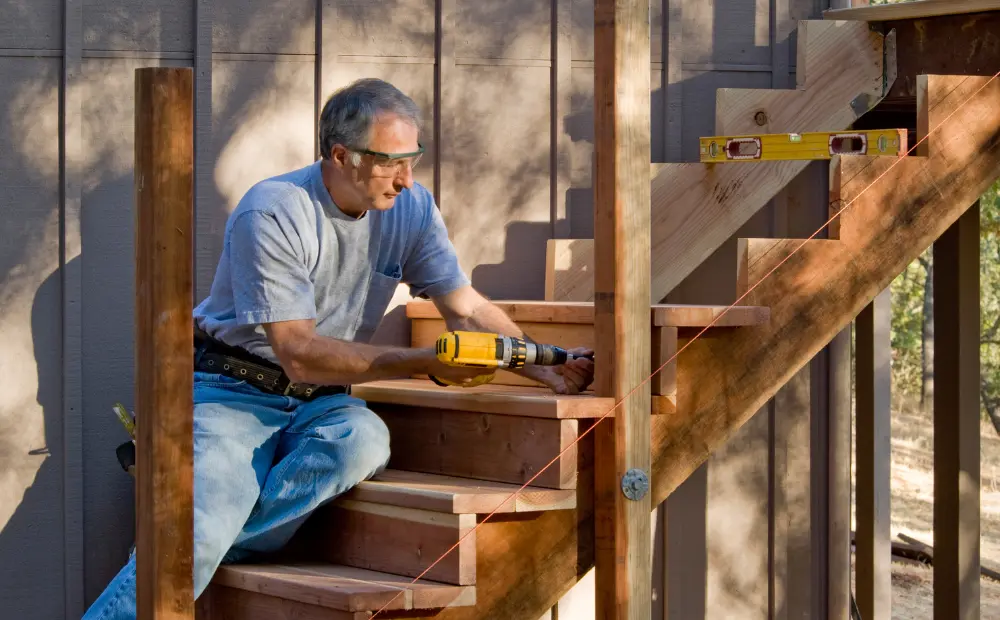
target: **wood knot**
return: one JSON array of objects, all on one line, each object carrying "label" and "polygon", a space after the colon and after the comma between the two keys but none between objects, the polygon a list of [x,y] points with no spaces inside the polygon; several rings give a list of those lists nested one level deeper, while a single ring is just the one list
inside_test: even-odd
[{"label": "wood knot", "polygon": [[758,111],[754,117],[755,123],[759,126],[765,126],[768,122],[768,117],[764,111]]}]

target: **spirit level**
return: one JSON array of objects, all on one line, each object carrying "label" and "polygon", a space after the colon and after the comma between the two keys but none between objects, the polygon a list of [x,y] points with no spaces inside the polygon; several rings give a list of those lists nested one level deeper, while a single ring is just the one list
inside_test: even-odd
[{"label": "spirit level", "polygon": [[834,132],[818,132],[704,137],[700,139],[700,162],[706,163],[748,162],[768,160],[824,160],[836,155],[901,156],[907,152],[907,133],[905,129],[884,129],[880,130]]}]

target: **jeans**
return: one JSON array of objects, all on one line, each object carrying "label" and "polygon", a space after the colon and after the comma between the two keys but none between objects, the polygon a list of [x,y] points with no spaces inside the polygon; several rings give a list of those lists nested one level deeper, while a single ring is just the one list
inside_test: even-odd
[{"label": "jeans", "polygon": [[[389,432],[382,420],[365,406],[365,402],[345,394],[320,397],[308,402],[284,396],[265,393],[244,382],[221,375],[196,372],[194,377],[193,446],[193,575],[194,597],[199,598],[220,564],[242,560],[254,553],[280,550],[313,510],[384,469],[389,459]],[[115,620],[136,618],[136,567],[135,552],[85,614],[83,620]]]}]

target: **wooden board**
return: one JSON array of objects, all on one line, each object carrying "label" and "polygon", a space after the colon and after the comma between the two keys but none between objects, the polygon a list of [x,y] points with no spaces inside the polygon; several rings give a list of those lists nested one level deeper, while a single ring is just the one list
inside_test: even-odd
[{"label": "wooden board", "polygon": [[472,585],[476,583],[475,542],[475,515],[445,513],[352,500],[341,499],[333,504],[319,508],[297,535],[300,544],[307,543],[310,548],[310,556],[337,564],[413,577],[419,576],[438,558],[458,543],[456,548],[426,572],[424,578],[452,585]]},{"label": "wooden board", "polygon": [[873,6],[867,6],[843,9],[832,9],[824,11],[822,16],[826,19],[837,20],[886,21],[892,20],[913,19],[949,15],[974,13],[1000,10],[1000,0],[918,0]]},{"label": "wooden board", "polygon": [[[808,162],[778,161],[743,167],[705,164],[655,164],[651,192],[651,302],[660,301],[805,168]],[[768,102],[771,132],[784,125],[833,131],[845,129],[858,117],[849,104],[858,97],[867,98],[866,110],[881,96],[884,71],[881,48],[874,48],[872,36],[855,26],[841,23],[840,28],[815,27],[823,36],[814,36],[819,52],[840,45],[859,52],[854,65],[859,71],[834,71],[820,63],[815,87],[803,93],[772,91],[750,95],[746,102],[741,102],[738,90],[727,96],[735,100],[716,106],[737,106],[733,112],[725,112],[723,118],[735,118],[730,127],[745,126],[748,113],[755,118],[757,109],[749,105]],[[593,240],[557,240],[549,240],[546,297],[552,300],[584,301],[593,299]]]},{"label": "wooden board", "polygon": [[488,384],[471,388],[441,387],[428,380],[418,379],[403,379],[370,382],[352,387],[352,395],[362,399],[371,404],[392,404],[522,417],[565,419],[599,417],[615,405],[611,398],[599,398],[592,395],[559,395],[544,387],[539,388]]},{"label": "wooden board", "polygon": [[377,611],[385,606],[385,611],[466,606],[475,603],[475,587],[450,585],[422,579],[414,583],[412,578],[345,566],[321,563],[296,563],[292,564],[253,564],[223,565],[216,572],[212,584],[332,609],[352,612]]},{"label": "wooden board", "polygon": [[416,406],[376,404],[370,406],[386,423],[390,431],[391,453],[389,467],[401,470],[430,473],[521,485],[529,482],[534,487],[557,489],[572,489],[576,486],[577,447],[570,447],[562,457],[535,479],[530,480],[577,438],[578,421],[498,415]]},{"label": "wooden board", "polygon": [[502,513],[568,509],[575,507],[576,493],[571,490],[560,490],[529,487],[519,492],[520,487],[516,485],[398,470],[387,470],[371,479],[363,482],[341,497],[345,499],[458,514],[488,514],[494,511]]},{"label": "wooden board", "polygon": [[135,408],[140,412],[137,426],[136,543],[136,604],[139,617],[154,619],[194,618],[192,525],[193,515],[193,359],[192,355],[193,223],[193,77],[191,69],[146,68],[135,71],[135,194],[136,209],[135,322]]},{"label": "wooden board", "polygon": [[[796,90],[719,88],[716,92],[716,116],[715,131],[717,135],[834,131],[844,130],[881,100],[895,76],[894,33],[886,37],[861,22],[839,22],[815,20],[799,22]],[[883,57],[883,45],[890,45],[890,52]],[[859,98],[865,101],[863,106],[851,105]]]},{"label": "wooden board", "polygon": [[318,605],[285,599],[253,591],[249,591],[211,583],[197,602],[198,620],[232,620],[236,618],[243,620],[284,620],[288,619],[303,620],[369,620],[372,616],[372,612],[351,612],[335,610]]},{"label": "wooden board", "polygon": [[[653,326],[690,327],[706,327],[722,315],[714,327],[730,327],[746,325],[757,325],[767,321],[768,311],[767,307],[736,307],[726,311],[729,306],[682,304],[651,304],[651,318]],[[544,301],[494,300],[491,302],[517,323],[594,324],[594,305],[592,301]],[[407,304],[407,316],[412,319],[441,319],[441,314],[431,301],[412,301]]]}]

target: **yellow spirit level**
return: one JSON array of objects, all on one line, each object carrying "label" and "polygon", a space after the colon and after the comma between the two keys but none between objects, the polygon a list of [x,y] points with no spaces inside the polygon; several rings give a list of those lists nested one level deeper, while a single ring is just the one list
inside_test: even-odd
[{"label": "yellow spirit level", "polygon": [[708,163],[751,162],[773,160],[827,160],[836,155],[903,156],[907,150],[907,133],[905,129],[884,129],[879,130],[832,132],[816,132],[704,137],[700,139],[700,162]]}]

